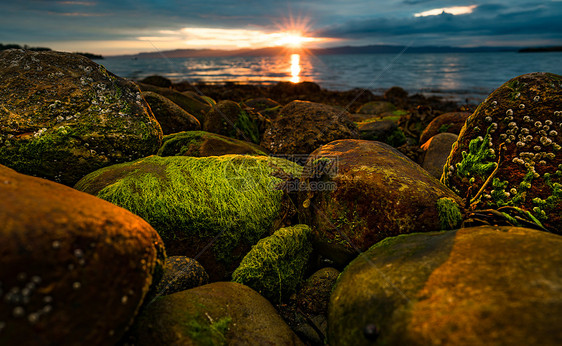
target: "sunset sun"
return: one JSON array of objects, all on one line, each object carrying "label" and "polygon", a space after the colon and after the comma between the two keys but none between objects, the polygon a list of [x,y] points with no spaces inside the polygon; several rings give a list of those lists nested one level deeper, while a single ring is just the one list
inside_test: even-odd
[{"label": "sunset sun", "polygon": [[317,40],[315,38],[303,36],[303,34],[299,32],[284,32],[279,35],[281,36],[277,44],[277,45],[286,47],[291,48],[301,48],[305,42],[309,42]]}]

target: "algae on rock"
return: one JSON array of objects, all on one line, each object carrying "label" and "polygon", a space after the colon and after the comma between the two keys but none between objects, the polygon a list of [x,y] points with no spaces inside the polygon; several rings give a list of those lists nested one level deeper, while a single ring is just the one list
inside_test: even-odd
[{"label": "algae on rock", "polygon": [[224,279],[229,271],[235,269],[240,259],[253,244],[273,230],[282,210],[283,192],[275,188],[283,181],[271,174],[279,170],[298,175],[301,167],[283,159],[259,156],[225,155],[201,158],[180,156],[170,157],[153,156],[130,163],[116,165],[99,170],[83,178],[75,188],[95,195],[131,211],[147,220],[159,233],[164,241],[169,255],[197,256],[209,243],[213,243],[211,251],[205,251],[198,260],[204,266],[212,280]]},{"label": "algae on rock", "polygon": [[309,256],[312,251],[311,230],[307,225],[298,225],[277,230],[273,235],[260,240],[244,258],[233,274],[233,281],[247,285],[257,291],[272,302],[280,303],[283,298],[295,292],[298,285],[302,282]]}]

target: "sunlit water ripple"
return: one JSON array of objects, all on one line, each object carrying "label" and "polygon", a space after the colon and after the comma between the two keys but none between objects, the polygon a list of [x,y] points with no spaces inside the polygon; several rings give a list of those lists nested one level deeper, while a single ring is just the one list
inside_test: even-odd
[{"label": "sunlit water ripple", "polygon": [[[380,93],[392,86],[401,86],[409,92],[440,96],[462,102],[479,103],[493,90],[508,80],[519,75],[531,72],[550,72],[562,75],[562,53],[526,53],[503,52],[501,53],[476,53],[404,54],[398,57],[393,54],[343,55],[312,56],[300,55],[299,59],[290,56],[260,57],[173,58],[134,59],[129,58],[108,58],[97,61],[117,75],[134,80],[138,80],[150,75],[156,74],[164,76],[176,82],[182,81],[216,83],[227,81],[256,84],[270,84],[282,81],[312,81],[327,89],[336,90],[348,90],[354,88],[364,88]],[[297,59],[299,66],[294,66]]]}]

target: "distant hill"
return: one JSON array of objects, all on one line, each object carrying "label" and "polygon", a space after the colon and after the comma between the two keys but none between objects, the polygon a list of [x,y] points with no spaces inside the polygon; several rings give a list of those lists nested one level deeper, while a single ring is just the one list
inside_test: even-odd
[{"label": "distant hill", "polygon": [[[32,51],[50,51],[53,49],[42,47],[31,47],[27,45],[22,46],[18,44],[4,44],[0,43],[0,51],[1,51],[9,49],[24,49]],[[86,57],[90,59],[103,59],[103,57],[104,56],[95,54],[89,53],[80,52],[76,52],[73,54],[78,54]]]},{"label": "distant hill", "polygon": [[[282,54],[287,52],[287,48],[279,47],[268,47],[270,48],[227,50],[203,49],[180,49],[157,52],[146,52],[133,55],[129,55],[111,56],[113,57],[148,58],[177,58],[200,57],[225,57],[248,56],[273,56]],[[385,45],[370,45],[368,46],[347,46],[324,48],[309,49],[308,52],[315,55],[366,54],[382,54],[386,53],[397,54],[406,48],[405,46]],[[485,52],[517,52],[521,47],[475,47],[469,48],[442,46],[421,46],[419,47],[407,47],[404,53],[462,53]]]},{"label": "distant hill", "polygon": [[0,51],[10,49],[25,49],[33,51],[51,51],[51,49],[50,48],[40,47],[30,47],[27,45],[21,46],[17,44],[9,44],[3,45],[5,44],[0,43]]},{"label": "distant hill", "polygon": [[518,52],[523,53],[543,52],[562,52],[562,46],[553,46],[551,47],[538,47],[524,48],[519,50]]}]

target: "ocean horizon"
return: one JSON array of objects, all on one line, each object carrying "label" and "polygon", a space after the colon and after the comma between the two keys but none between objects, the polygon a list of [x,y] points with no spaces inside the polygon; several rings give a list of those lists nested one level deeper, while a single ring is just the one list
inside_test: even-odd
[{"label": "ocean horizon", "polygon": [[510,79],[526,73],[535,72],[547,72],[562,74],[562,52],[534,53],[499,52],[469,53],[351,54],[313,56],[301,54],[259,57],[229,57],[151,58],[111,57],[96,61],[117,75],[133,80],[139,80],[151,75],[160,75],[176,82],[204,83],[213,84],[229,82],[240,84],[250,84],[269,85],[285,81],[294,82],[311,81],[326,89],[341,91],[357,88],[366,89],[376,93],[381,93],[393,86],[400,86],[411,94],[419,93],[428,96],[438,96],[455,102],[476,104],[482,102],[489,93]]}]

